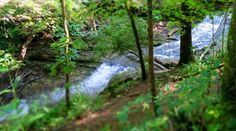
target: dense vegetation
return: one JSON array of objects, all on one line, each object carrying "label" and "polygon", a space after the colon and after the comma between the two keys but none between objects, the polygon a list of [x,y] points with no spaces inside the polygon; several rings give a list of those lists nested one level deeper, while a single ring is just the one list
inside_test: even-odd
[{"label": "dense vegetation", "polygon": [[[156,1],[148,0],[59,0],[48,1],[28,0],[0,0],[0,130],[102,130],[106,131],[113,130],[172,130],[207,130],[212,131],[236,129],[235,97],[236,93],[236,66],[235,61],[236,51],[235,44],[236,32],[236,0],[160,0]],[[224,34],[227,22],[221,24],[223,28],[222,39],[219,43],[215,37],[213,24],[213,32],[211,43],[207,46],[198,51],[193,45],[192,29],[206,17],[210,17],[213,22],[216,15],[224,15],[225,22],[232,14],[228,34]],[[74,87],[80,88],[77,82],[86,79],[90,72],[96,72],[96,67],[105,63],[115,69],[112,80],[108,79],[109,83],[103,85],[107,88],[98,94],[80,93]],[[176,41],[180,38],[179,61],[168,58],[168,62],[155,56],[155,47],[168,42]],[[98,77],[111,68],[105,68],[93,81],[85,82],[84,85],[91,83],[100,85]],[[49,96],[39,96],[40,100],[34,101],[39,94],[44,94]],[[61,90],[58,94],[49,94],[55,90]],[[132,66],[135,66],[134,70],[129,70]],[[129,71],[122,71],[123,67]],[[132,56],[133,59],[125,60]],[[56,100],[51,101],[51,97]],[[60,87],[64,87],[63,91]]]}]

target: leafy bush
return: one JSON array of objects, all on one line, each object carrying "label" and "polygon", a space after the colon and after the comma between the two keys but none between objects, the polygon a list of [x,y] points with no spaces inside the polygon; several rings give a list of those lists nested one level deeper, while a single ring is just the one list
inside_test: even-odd
[{"label": "leafy bush", "polygon": [[[95,98],[97,99],[90,98],[80,94],[76,96],[72,97],[72,102],[71,100],[72,105],[70,110],[66,109],[65,103],[61,101],[58,105],[51,107],[41,107],[37,104],[33,104],[32,106],[29,114],[24,116],[21,116],[17,114],[13,116],[5,122],[1,123],[0,128],[0,130],[11,130],[15,131],[20,130],[46,130],[54,128],[67,122],[67,120],[71,120],[74,119],[82,114],[83,112],[88,111],[93,111],[97,110],[102,107],[102,103],[103,103],[101,98]],[[10,104],[11,106],[8,105],[0,108],[9,108],[6,110],[11,110],[16,109],[17,105],[20,102],[15,102]]]},{"label": "leafy bush", "polygon": [[[56,17],[54,18],[51,16],[55,15],[59,16],[56,12],[58,8],[57,5],[59,3],[50,1],[51,2],[46,2],[42,3],[29,0],[29,1],[25,2],[17,1],[12,1],[8,4],[3,7],[0,11],[0,19],[1,17],[0,26],[0,40],[1,38],[0,45],[0,49],[4,50],[8,50],[9,52],[14,53],[18,52],[28,35],[36,35],[39,33],[48,32],[50,35],[55,27],[56,23]],[[47,5],[48,9],[43,8]],[[36,9],[33,8],[35,7]]]},{"label": "leafy bush", "polygon": [[7,53],[4,52],[6,51],[0,50],[0,72],[5,72],[9,71],[14,70],[20,67],[21,63],[21,62],[16,60],[11,54]]},{"label": "leafy bush", "polygon": [[[100,51],[100,53],[104,54],[104,52],[110,53],[115,52],[123,53],[124,52],[130,49],[136,49],[135,42],[135,38],[133,34],[128,16],[118,15],[120,16],[114,16],[110,18],[107,24],[99,28],[98,34],[95,40],[96,42],[97,40],[97,48],[96,46],[97,51]],[[137,18],[136,21],[136,23],[139,35],[141,42],[141,44],[146,44],[146,23],[143,19],[139,18]]]},{"label": "leafy bush", "polygon": [[[194,64],[188,65],[179,71],[183,72],[183,74],[187,74],[188,77],[184,76],[183,75],[184,79],[175,84],[176,91],[172,92],[170,90],[169,84],[161,91],[156,98],[155,104],[159,107],[157,111],[158,117],[154,119],[150,118],[142,121],[139,125],[135,125],[135,123],[130,123],[128,119],[130,110],[129,106],[125,106],[122,111],[118,112],[118,119],[129,123],[134,125],[128,127],[122,123],[120,129],[145,131],[146,130],[196,130],[194,131],[203,130],[215,131],[222,130],[232,130],[236,129],[234,122],[235,122],[235,118],[231,117],[231,115],[226,115],[227,110],[226,109],[227,105],[221,102],[221,98],[219,86],[221,83],[220,76],[217,72],[218,67],[220,67],[221,61],[220,59],[211,59],[206,62],[199,62]],[[150,98],[141,102],[145,103],[150,102]],[[163,87],[164,85],[160,86]]]}]

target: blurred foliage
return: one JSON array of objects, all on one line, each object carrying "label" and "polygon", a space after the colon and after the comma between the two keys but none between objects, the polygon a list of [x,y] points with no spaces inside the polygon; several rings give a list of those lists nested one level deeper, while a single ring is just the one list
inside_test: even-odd
[{"label": "blurred foliage", "polygon": [[[222,63],[221,58],[211,58],[206,62],[199,62],[188,65],[183,68],[178,70],[176,73],[181,72],[180,74],[190,76],[182,80],[177,82],[174,86],[177,90],[173,92],[169,90],[171,90],[170,83],[161,83],[162,85],[158,85],[156,86],[164,88],[161,90],[156,98],[155,103],[158,107],[157,114],[158,112],[158,117],[154,119],[150,118],[139,123],[130,123],[130,120],[128,119],[129,115],[134,109],[128,108],[130,104],[127,104],[117,115],[120,122],[120,128],[127,130],[137,130],[141,131],[152,130],[205,130],[213,131],[224,130],[232,130],[236,128],[234,123],[236,119],[230,115],[226,115],[225,110],[228,106],[221,102],[220,90],[219,87],[221,83],[221,77],[219,73],[217,68]],[[142,103],[150,103],[151,98],[145,100],[143,99]],[[141,98],[140,97],[133,101],[134,102]],[[124,123],[129,123],[128,126]],[[150,94],[146,95],[150,97]],[[151,112],[148,109],[147,112]]]},{"label": "blurred foliage", "polygon": [[[75,61],[78,57],[81,51],[94,47],[98,56],[116,53],[123,53],[129,50],[136,50],[135,45],[135,41],[128,16],[124,8],[124,4],[128,0],[67,0],[67,10],[69,18],[69,30],[72,42],[69,45],[69,53],[65,54],[63,49],[66,45],[61,20],[62,20],[59,0],[53,1],[27,0],[12,0],[9,4],[0,9],[0,18],[4,18],[0,22],[0,72],[6,72],[20,68],[21,62],[16,60],[11,54],[18,53],[26,38],[30,35],[35,35],[40,37],[45,33],[51,35],[54,42],[49,45],[57,52],[56,61],[51,67],[51,74],[56,75],[59,73],[70,73],[74,71],[75,65]],[[159,87],[165,87],[164,90],[159,92],[155,104],[160,108],[156,111],[159,115],[157,119],[147,115],[147,119],[142,119],[140,124],[134,124],[130,121],[129,117],[131,113],[145,112],[151,115],[150,108],[151,95],[149,94],[140,96],[135,100],[128,103],[121,111],[117,112],[116,116],[123,130],[196,130],[208,130],[212,131],[221,130],[231,130],[236,129],[235,124],[236,120],[225,114],[224,110],[227,106],[221,103],[219,92],[220,76],[217,70],[211,70],[217,67],[222,63],[221,59],[208,59],[208,60],[188,65],[180,69],[177,75],[181,74],[187,77],[175,84],[177,91],[168,93],[171,90],[169,85],[162,85],[164,80],[156,85]],[[14,115],[0,125],[0,130],[46,130],[54,128],[69,120],[79,116],[86,111],[92,111],[101,108],[102,104],[99,98],[93,99],[80,95],[73,97],[71,110],[66,110],[63,102],[53,107],[46,107],[38,108],[42,105],[32,105],[29,115],[22,116],[19,114]],[[153,12],[155,21],[169,21],[168,28],[179,25],[179,21],[184,20],[194,22],[199,21],[207,15],[212,15],[214,10],[218,10],[216,3],[219,2],[227,3],[233,0],[214,0],[210,1],[206,0],[201,1],[197,0],[162,0],[161,9],[156,2]],[[132,7],[141,42],[144,48],[147,42],[146,3],[144,0],[129,0],[128,2]],[[17,113],[20,100],[16,100],[7,105],[0,107],[0,116],[5,113],[15,109]],[[114,94],[118,97],[120,92],[135,84],[135,80],[124,84],[114,85]],[[184,16],[180,10],[181,2],[186,2],[190,9],[190,16]],[[12,92],[10,90],[4,90],[0,94]],[[109,130],[109,124],[103,130]],[[132,107],[141,106],[137,110]],[[18,85],[16,81],[11,84]],[[169,76],[163,78],[169,79]]]},{"label": "blurred foliage", "polygon": [[21,64],[21,62],[16,60],[11,54],[7,53],[6,53],[2,50],[0,50],[0,73],[5,72],[11,71],[19,68]]},{"label": "blurred foliage", "polygon": [[[117,15],[119,16],[114,16],[109,19],[107,24],[101,27],[96,38],[94,39],[98,42],[96,46],[97,51],[100,51],[97,53],[102,53],[104,56],[104,51],[108,52],[109,53],[115,53],[113,52],[123,53],[129,50],[129,49],[136,50],[135,44],[135,40],[131,27],[130,22],[127,15],[123,16]],[[146,22],[141,18],[137,18],[136,21],[138,32],[140,37],[140,41],[142,45],[145,45],[147,42],[146,36],[147,32],[146,27],[147,27]]]},{"label": "blurred foliage", "polygon": [[69,120],[73,119],[82,114],[82,112],[87,111],[94,111],[100,109],[103,102],[102,99],[98,98],[94,99],[81,94],[79,95],[73,96],[71,101],[72,105],[70,110],[66,109],[65,103],[61,102],[57,105],[52,107],[50,106],[43,107],[36,102],[30,107],[30,111],[28,115],[23,115],[21,114],[22,110],[19,108],[20,101],[18,100],[0,108],[0,115],[5,111],[9,112],[10,111],[15,111],[19,112],[19,113],[16,113],[10,117],[7,121],[3,122],[0,126],[0,130],[9,130],[13,131],[24,130],[46,130],[54,128],[64,123],[68,120]]}]

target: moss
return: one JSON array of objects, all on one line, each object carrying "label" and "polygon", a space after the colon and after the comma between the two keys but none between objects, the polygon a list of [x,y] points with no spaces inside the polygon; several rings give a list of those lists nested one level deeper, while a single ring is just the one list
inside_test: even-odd
[{"label": "moss", "polygon": [[[225,64],[223,74],[222,89],[222,93],[223,99],[224,101],[232,103],[232,105],[235,105],[236,99],[236,62],[236,35],[236,2],[234,2],[234,5],[232,18],[229,31],[227,45],[227,49],[228,51],[225,60]],[[236,113],[234,113],[235,114],[236,116]],[[234,108],[235,110],[235,107]]]}]

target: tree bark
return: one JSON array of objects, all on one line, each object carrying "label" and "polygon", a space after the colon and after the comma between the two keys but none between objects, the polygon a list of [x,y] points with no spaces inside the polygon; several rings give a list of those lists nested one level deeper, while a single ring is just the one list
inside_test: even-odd
[{"label": "tree bark", "polygon": [[157,107],[155,103],[155,97],[157,96],[157,92],[155,86],[154,68],[154,64],[153,49],[153,23],[152,19],[153,21],[152,12],[152,0],[147,0],[148,14],[148,39],[149,55],[148,53],[149,61],[149,67],[150,81],[152,96],[152,102],[155,115],[156,117],[157,115],[156,110],[157,112]]},{"label": "tree bark", "polygon": [[[193,52],[192,47],[192,31],[191,33],[192,26],[191,21],[184,19],[182,20],[181,21],[181,33],[182,33],[180,37],[180,58],[179,65],[187,64],[194,60]],[[181,6],[181,10],[186,17],[190,16],[189,13],[188,4],[187,6],[185,2],[183,2]]]},{"label": "tree bark", "polygon": [[140,41],[138,33],[134,19],[133,15],[127,2],[126,5],[126,10],[130,19],[132,29],[135,37],[136,43],[136,44],[138,51],[140,63],[142,74],[142,80],[146,80],[147,78],[145,67],[144,63],[143,54],[140,44]]},{"label": "tree bark", "polygon": [[[65,54],[68,54],[69,52],[69,41],[70,43],[69,31],[67,25],[67,21],[66,17],[67,17],[66,13],[65,4],[65,0],[60,0],[61,4],[62,12],[63,22],[63,26],[65,34],[66,41],[64,42],[67,44],[64,50]],[[69,88],[71,87],[67,86],[65,86],[65,93],[66,107],[69,108],[70,106],[70,92]],[[69,73],[66,73],[65,77],[66,77],[65,83],[67,84],[65,85],[68,85],[69,81],[70,83]],[[68,59],[67,62],[69,62]]]},{"label": "tree bark", "polygon": [[234,2],[233,6],[233,13],[232,17],[229,31],[228,35],[227,44],[227,54],[225,58],[225,64],[223,72],[222,89],[222,94],[223,100],[224,102],[228,102],[232,107],[230,110],[234,111],[234,115],[236,116],[235,109],[236,109],[235,105],[236,97],[236,2]]},{"label": "tree bark", "polygon": [[23,60],[25,58],[29,44],[30,44],[34,37],[34,35],[30,35],[27,39],[26,41],[22,46],[20,56],[20,60]]}]

